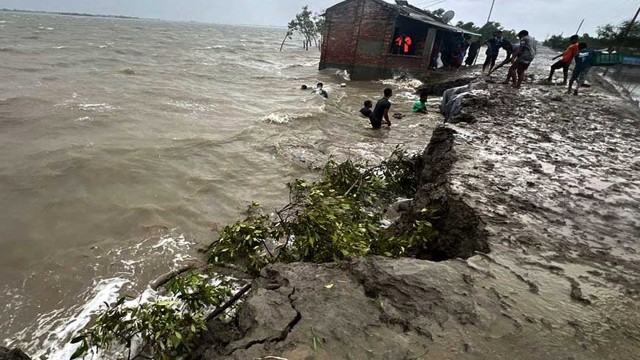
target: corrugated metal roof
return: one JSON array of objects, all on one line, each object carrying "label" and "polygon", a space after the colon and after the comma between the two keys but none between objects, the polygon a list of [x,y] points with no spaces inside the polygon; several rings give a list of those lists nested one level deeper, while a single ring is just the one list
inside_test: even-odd
[{"label": "corrugated metal roof", "polygon": [[411,13],[407,15],[400,15],[414,20],[416,20],[436,27],[453,32],[467,34],[477,36],[481,36],[481,34],[476,33],[465,30],[451,25],[445,24],[439,21],[432,18],[423,16],[415,13]]}]

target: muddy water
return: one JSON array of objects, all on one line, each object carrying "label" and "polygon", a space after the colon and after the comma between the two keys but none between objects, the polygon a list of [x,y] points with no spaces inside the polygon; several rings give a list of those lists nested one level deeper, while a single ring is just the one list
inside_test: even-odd
[{"label": "muddy water", "polygon": [[[0,209],[0,341],[37,355],[48,353],[52,359],[64,357],[58,351],[71,333],[83,326],[96,306],[120,293],[143,289],[148,281],[196,255],[196,249],[211,241],[213,226],[237,219],[249,201],[258,201],[272,208],[286,199],[285,183],[296,177],[309,175],[331,155],[379,160],[400,143],[417,150],[424,147],[439,116],[404,118],[390,131],[372,132],[366,121],[356,115],[364,100],[378,98],[384,84],[377,82],[349,82],[345,89],[338,85],[348,82],[334,71],[317,73],[318,50],[302,51],[295,40],[279,53],[282,30],[136,20],[103,19],[6,13],[0,12]],[[409,90],[411,83],[392,82],[396,111],[407,112],[414,97]],[[301,84],[311,84],[323,80],[330,95],[329,100],[299,89]]]}]

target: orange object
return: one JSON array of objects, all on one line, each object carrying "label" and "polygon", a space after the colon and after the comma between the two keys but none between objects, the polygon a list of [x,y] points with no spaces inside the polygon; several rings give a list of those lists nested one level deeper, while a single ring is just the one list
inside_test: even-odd
[{"label": "orange object", "polygon": [[407,36],[404,39],[404,53],[409,53],[410,46],[412,45],[412,41],[411,37]]},{"label": "orange object", "polygon": [[411,44],[412,46],[412,41],[411,37],[407,36],[405,36],[403,40],[402,36],[398,36],[395,40],[395,43],[398,47],[402,47],[405,54],[409,52]]},{"label": "orange object", "polygon": [[579,46],[577,43],[569,46],[565,52],[562,57],[562,61],[567,63],[571,63],[576,55],[579,53]]}]

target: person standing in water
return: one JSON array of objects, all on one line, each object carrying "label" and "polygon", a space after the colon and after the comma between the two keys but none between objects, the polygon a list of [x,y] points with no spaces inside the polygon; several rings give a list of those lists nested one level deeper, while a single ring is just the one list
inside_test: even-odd
[{"label": "person standing in water", "polygon": [[372,109],[373,105],[372,101],[370,100],[366,100],[363,105],[365,106],[361,109],[360,108],[360,113],[364,116],[368,118],[372,115],[373,111]]},{"label": "person standing in water", "polygon": [[323,88],[323,83],[321,82],[317,84],[317,87],[315,91],[314,91],[315,93],[320,95],[324,97],[324,98],[328,98],[328,94]]},{"label": "person standing in water", "polygon": [[427,105],[426,103],[428,98],[426,94],[421,94],[419,100],[418,100],[413,104],[412,111],[414,113],[421,113],[425,114],[428,112],[427,109]]},{"label": "person standing in water", "polygon": [[385,120],[386,124],[391,128],[391,123],[389,117],[389,111],[391,107],[391,104],[389,100],[393,94],[392,89],[386,88],[383,93],[384,97],[377,102],[373,112],[370,117],[370,121],[373,129],[380,129],[382,126],[382,121]]}]

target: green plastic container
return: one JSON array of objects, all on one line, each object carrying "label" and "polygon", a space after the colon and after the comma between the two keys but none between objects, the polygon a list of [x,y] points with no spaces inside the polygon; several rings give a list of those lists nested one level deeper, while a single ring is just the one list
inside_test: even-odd
[{"label": "green plastic container", "polygon": [[620,53],[610,54],[612,53],[606,53],[599,51],[595,51],[592,60],[592,66],[611,66],[615,65],[622,64],[624,60],[624,55]]}]

